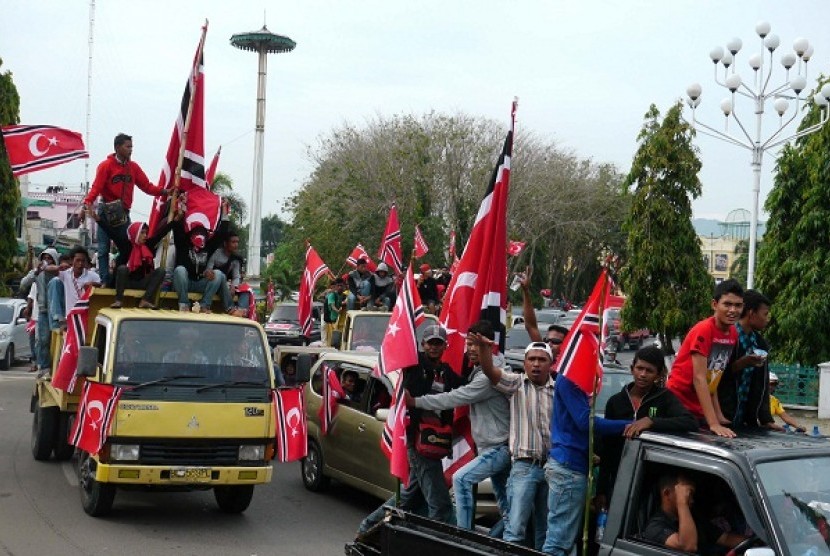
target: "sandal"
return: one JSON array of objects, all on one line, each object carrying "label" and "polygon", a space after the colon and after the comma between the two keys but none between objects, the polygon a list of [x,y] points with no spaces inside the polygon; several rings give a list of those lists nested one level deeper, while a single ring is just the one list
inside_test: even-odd
[{"label": "sandal", "polygon": [[123,306],[122,302],[123,301],[117,300],[111,304],[110,307],[111,308],[115,309],[119,309]]},{"label": "sandal", "polygon": [[138,308],[145,309],[149,309],[153,310],[158,309],[158,307],[151,303],[142,299],[138,305]]}]

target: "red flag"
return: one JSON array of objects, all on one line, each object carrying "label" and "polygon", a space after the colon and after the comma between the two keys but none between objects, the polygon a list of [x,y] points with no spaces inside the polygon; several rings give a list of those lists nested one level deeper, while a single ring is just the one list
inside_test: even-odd
[{"label": "red flag", "polygon": [[428,246],[426,242],[422,233],[417,225],[415,227],[414,241],[415,255],[416,258],[420,258],[427,254],[429,250]]},{"label": "red flag", "polygon": [[371,258],[366,251],[363,245],[359,243],[353,250],[347,259],[346,263],[353,268],[356,268],[358,259],[365,259],[367,263],[367,269],[372,272],[376,272],[377,265]]},{"label": "red flag", "polygon": [[215,154],[207,171],[205,179],[208,188],[212,187],[213,182],[215,177],[219,159],[221,152],[221,145]]},{"label": "red flag", "polygon": [[303,459],[307,454],[307,425],[304,404],[303,387],[275,389],[273,393],[273,411],[276,421],[277,443],[277,459],[281,462],[288,462]]},{"label": "red flag", "polygon": [[246,310],[246,317],[251,320],[257,321],[256,308],[256,304],[254,292],[249,284],[242,282],[236,288],[236,293],[249,293],[248,298],[249,302],[247,307],[239,307],[242,309]]},{"label": "red flag", "polygon": [[83,391],[69,438],[69,443],[93,455],[97,454],[104,445],[107,439],[113,416],[123,389],[110,385],[87,381],[84,385]]},{"label": "red flag", "polygon": [[186,192],[182,193],[181,199],[185,206],[184,227],[186,232],[198,227],[203,227],[210,232],[215,231],[221,218],[221,198],[210,190],[202,188],[194,188]]},{"label": "red flag", "polygon": [[404,402],[403,387],[404,380],[403,373],[399,373],[390,408],[390,412],[385,423],[381,439],[381,449],[390,461],[390,473],[394,476],[398,477],[406,487],[409,483],[409,466],[406,442],[406,428],[408,424],[408,413]]},{"label": "red flag", "polygon": [[396,205],[393,203],[390,209],[386,227],[378,256],[379,260],[385,262],[394,273],[399,273],[404,271],[402,252],[400,227]]},{"label": "red flag", "polygon": [[275,301],[275,292],[273,280],[269,279],[267,294],[266,303],[267,312],[270,314],[273,309]]},{"label": "red flag", "polygon": [[81,158],[88,158],[89,154],[85,149],[81,134],[67,129],[46,125],[11,125],[0,128],[14,178],[25,174],[46,169]]},{"label": "red flag", "polygon": [[80,347],[86,344],[87,322],[89,307],[89,299],[92,289],[88,287],[67,315],[67,328],[63,347],[58,365],[52,378],[52,385],[56,388],[71,393],[75,387],[77,366]]},{"label": "red flag", "polygon": [[[202,33],[187,81],[158,183],[159,187],[170,188],[174,185],[175,173],[178,163],[190,99],[193,94],[193,103],[189,127],[187,133],[179,185],[183,192],[195,188],[206,188],[204,160],[204,58],[203,54],[207,25],[202,28]],[[164,196],[158,196],[153,204],[149,221],[149,236],[153,235],[158,227],[162,225],[167,216],[166,208],[168,199]]]},{"label": "red flag", "polygon": [[523,250],[526,245],[526,242],[516,241],[510,241],[508,245],[508,249],[507,254],[510,256],[518,256]]},{"label": "red flag", "polygon": [[455,409],[454,413],[452,451],[451,455],[442,459],[442,463],[445,481],[448,486],[452,486],[452,479],[455,472],[475,458],[475,445],[471,431],[471,425],[469,417],[469,406],[463,406]]},{"label": "red flag", "polygon": [[307,243],[305,266],[300,286],[298,302],[298,319],[301,325],[301,335],[309,337],[312,329],[312,308],[314,288],[317,281],[323,274],[330,273],[329,269],[311,245]]},{"label": "red flag", "polygon": [[396,300],[381,346],[376,370],[376,374],[385,374],[418,364],[418,343],[416,332],[418,326],[424,319],[423,308],[415,282],[411,264],[407,269]]},{"label": "red flag", "polygon": [[456,271],[460,262],[456,252],[456,234],[454,230],[450,232],[450,236],[448,252],[448,256],[450,264],[450,273],[454,275]]},{"label": "red flag", "polygon": [[486,319],[493,323],[499,348],[503,352],[507,297],[506,231],[507,205],[516,103],[512,105],[510,127],[502,150],[457,269],[454,273],[446,294],[439,319],[447,332],[448,346],[443,358],[460,375],[465,345],[466,333],[470,325],[479,320]]},{"label": "red flag", "polygon": [[345,399],[346,395],[337,376],[334,368],[324,365],[323,373],[324,377],[322,384],[322,403],[318,414],[320,421],[321,434],[325,436],[330,432],[337,413],[339,400]]}]

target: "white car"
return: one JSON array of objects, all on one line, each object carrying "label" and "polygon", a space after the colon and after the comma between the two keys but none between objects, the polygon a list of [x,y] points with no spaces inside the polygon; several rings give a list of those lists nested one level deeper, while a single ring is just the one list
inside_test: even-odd
[{"label": "white car", "polygon": [[10,368],[17,358],[27,358],[31,356],[29,339],[26,329],[27,318],[23,314],[27,304],[25,300],[6,298],[0,298],[0,369],[5,370]]}]

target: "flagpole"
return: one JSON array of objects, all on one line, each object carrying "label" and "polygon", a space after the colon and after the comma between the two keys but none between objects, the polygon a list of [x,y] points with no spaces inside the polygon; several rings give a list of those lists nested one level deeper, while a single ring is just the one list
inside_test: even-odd
[{"label": "flagpole", "polygon": [[[583,521],[583,554],[588,554],[591,497],[594,484],[593,462],[594,456],[594,428],[595,408],[597,395],[601,378],[601,374],[595,371],[592,394],[590,402],[589,421],[588,456],[588,479],[585,499]],[[598,321],[600,340],[602,337],[604,314],[609,278],[607,264],[603,264],[604,277],[600,295],[598,310]],[[602,363],[599,352],[597,353],[599,365],[603,364]]]},{"label": "flagpole", "polygon": [[[168,223],[172,221],[178,197],[182,167],[192,115],[198,81],[199,68],[201,63],[208,24],[207,18],[202,29],[202,33],[195,58],[196,70],[196,76],[190,75],[193,79],[193,84],[190,88],[190,96],[185,120],[183,126],[177,164],[174,176],[172,192],[167,218]],[[164,236],[162,247],[162,252],[160,263],[166,267],[167,263],[167,255],[169,244],[169,233]],[[160,289],[156,292],[155,299],[155,305],[158,305],[161,291]]]}]

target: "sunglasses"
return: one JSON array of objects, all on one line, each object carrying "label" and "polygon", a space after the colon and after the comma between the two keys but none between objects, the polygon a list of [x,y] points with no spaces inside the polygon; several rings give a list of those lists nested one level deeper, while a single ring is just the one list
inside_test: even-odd
[{"label": "sunglasses", "polygon": [[558,345],[562,344],[563,339],[555,338],[547,338],[543,341],[546,343],[552,344],[554,345]]}]

